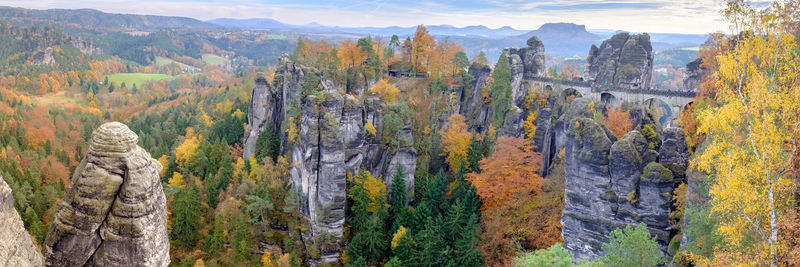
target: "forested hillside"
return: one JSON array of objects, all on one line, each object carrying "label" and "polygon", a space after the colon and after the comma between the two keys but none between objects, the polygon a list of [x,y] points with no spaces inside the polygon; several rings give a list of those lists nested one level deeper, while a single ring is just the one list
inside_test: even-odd
[{"label": "forested hillside", "polygon": [[0,7],[0,166],[1,234],[0,255],[20,264],[45,265],[308,266],[788,266],[799,265],[797,185],[800,102],[800,2],[776,2],[768,9],[755,9],[743,1],[728,1],[723,14],[738,35],[713,34],[698,50],[654,51],[650,34],[617,33],[596,46],[584,35],[586,61],[551,57],[549,44],[532,34],[491,56],[481,52],[470,55],[451,38],[437,38],[422,24],[408,35],[350,37],[220,28],[189,18],[120,15],[84,10],[27,11]]}]

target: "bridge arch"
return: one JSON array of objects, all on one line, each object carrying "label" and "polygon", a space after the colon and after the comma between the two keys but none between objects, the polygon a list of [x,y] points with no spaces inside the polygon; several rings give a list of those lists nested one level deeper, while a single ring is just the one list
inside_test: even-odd
[{"label": "bridge arch", "polygon": [[661,97],[650,97],[643,102],[645,108],[651,109],[655,109],[658,113],[658,121],[662,126],[666,126],[670,124],[677,116],[680,112],[680,107],[670,105],[670,101]]},{"label": "bridge arch", "polygon": [[620,101],[612,94],[608,92],[604,92],[600,94],[600,99],[602,103],[611,108],[617,107]]},{"label": "bridge arch", "polygon": [[580,91],[577,90],[573,88],[566,88],[560,93],[559,98],[563,103],[568,103],[568,99],[572,96],[574,96],[574,98],[582,97],[583,96]]}]

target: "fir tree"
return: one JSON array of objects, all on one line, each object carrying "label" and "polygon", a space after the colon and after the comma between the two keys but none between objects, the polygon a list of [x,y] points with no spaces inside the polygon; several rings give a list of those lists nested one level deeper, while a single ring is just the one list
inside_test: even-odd
[{"label": "fir tree", "polygon": [[201,226],[200,223],[200,211],[201,205],[197,186],[192,185],[183,189],[178,192],[173,206],[174,211],[173,214],[172,234],[174,239],[181,246],[188,249],[192,248],[199,237],[198,232]]}]

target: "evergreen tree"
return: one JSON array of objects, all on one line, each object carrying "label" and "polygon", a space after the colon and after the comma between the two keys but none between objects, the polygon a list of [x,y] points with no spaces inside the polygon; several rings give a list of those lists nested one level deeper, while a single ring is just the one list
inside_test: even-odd
[{"label": "evergreen tree", "polygon": [[224,249],[225,240],[224,217],[220,212],[215,217],[215,224],[211,234],[208,239],[206,248],[208,253],[214,258],[218,256],[218,252]]},{"label": "evergreen tree", "polygon": [[392,238],[391,246],[393,258],[397,258],[399,260],[404,263],[410,263],[414,256],[414,242],[412,236],[409,229],[401,226]]},{"label": "evergreen tree", "polygon": [[173,239],[176,240],[179,245],[189,249],[193,247],[199,237],[198,232],[201,226],[200,223],[200,211],[201,205],[197,186],[192,185],[183,189],[178,192],[173,206],[174,212],[172,213],[173,217],[172,231]]},{"label": "evergreen tree", "polygon": [[609,243],[601,245],[606,254],[600,260],[609,266],[656,266],[664,262],[655,236],[651,236],[645,224],[641,223],[634,228],[628,225],[623,229],[617,229],[611,232],[610,236]]},{"label": "evergreen tree", "polygon": [[416,235],[414,239],[417,244],[413,259],[409,265],[422,266],[445,266],[450,261],[452,250],[447,244],[442,237],[441,220],[437,218],[430,218],[429,216],[424,225],[423,230]]},{"label": "evergreen tree", "polygon": [[476,247],[479,239],[478,232],[479,224],[477,215],[473,213],[467,218],[465,223],[462,228],[461,234],[455,242],[454,246],[455,252],[454,258],[456,266],[483,266],[484,262],[482,252]]},{"label": "evergreen tree", "polygon": [[246,260],[249,256],[250,252],[250,232],[249,225],[247,221],[246,215],[240,214],[233,219],[233,229],[232,233],[233,237],[233,244],[235,252],[235,260],[238,262],[242,262]]},{"label": "evergreen tree", "polygon": [[353,201],[353,205],[351,207],[351,213],[353,214],[353,218],[350,221],[351,228],[354,233],[359,233],[364,231],[366,224],[369,218],[369,207],[370,197],[368,192],[361,183],[355,182],[351,189],[351,197]]},{"label": "evergreen tree", "polygon": [[511,93],[511,74],[509,61],[506,54],[502,53],[492,72],[493,81],[491,85],[490,93],[491,101],[490,105],[494,113],[493,124],[497,127],[503,126],[506,114],[510,107]]},{"label": "evergreen tree", "polygon": [[428,180],[428,184],[424,196],[431,209],[433,215],[438,216],[445,212],[447,209],[447,203],[445,199],[445,195],[447,191],[447,186],[446,177],[443,169],[440,169],[434,179]]},{"label": "evergreen tree", "polygon": [[278,154],[280,153],[280,134],[272,123],[268,123],[265,129],[258,138],[256,142],[256,151],[255,156],[259,163],[263,160],[263,158],[268,156],[272,158],[273,162],[277,161]]},{"label": "evergreen tree", "polygon": [[386,250],[387,244],[383,226],[383,221],[378,212],[375,212],[371,217],[366,226],[366,231],[358,234],[363,235],[364,245],[363,249],[364,249],[363,254],[366,258],[368,263],[373,264],[377,264],[382,260]]},{"label": "evergreen tree", "polygon": [[406,185],[402,166],[399,166],[392,180],[391,189],[391,197],[389,211],[391,218],[391,228],[389,233],[394,233],[401,225],[409,226],[408,222],[410,215],[408,209],[406,193]]}]

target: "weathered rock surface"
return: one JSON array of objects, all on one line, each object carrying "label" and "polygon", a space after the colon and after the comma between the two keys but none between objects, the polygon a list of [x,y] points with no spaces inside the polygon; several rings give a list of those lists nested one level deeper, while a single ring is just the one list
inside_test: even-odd
[{"label": "weathered rock surface", "polygon": [[587,60],[587,65],[583,75],[584,80],[592,82],[594,85],[603,87],[607,86],[618,87],[623,86],[629,88],[649,88],[651,84],[653,65],[653,53],[649,35],[645,33],[641,34],[632,35],[628,33],[619,33],[602,43],[600,47],[592,45]]},{"label": "weathered rock surface", "polygon": [[702,58],[698,58],[693,61],[686,64],[685,77],[683,81],[684,89],[692,91],[699,89],[705,70],[702,66]]},{"label": "weathered rock surface", "polygon": [[280,129],[282,120],[282,114],[283,106],[281,100],[282,95],[276,93],[265,78],[260,77],[255,80],[255,85],[253,89],[248,115],[248,123],[249,131],[245,135],[243,151],[243,157],[246,159],[255,153],[257,139],[263,132],[269,128],[274,129]]},{"label": "weathered rock surface", "polygon": [[617,142],[605,126],[592,120],[590,115],[583,112],[585,100],[581,98],[574,100],[567,111],[559,120],[567,129],[564,139],[565,153],[565,206],[562,216],[564,246],[578,258],[594,259],[602,255],[602,244],[607,243],[610,232],[615,229],[644,222],[651,234],[656,236],[662,251],[666,255],[668,245],[672,237],[669,214],[672,210],[672,197],[675,187],[683,180],[686,163],[686,145],[682,130],[678,128],[668,128],[663,131],[661,145],[656,150],[650,149],[647,139],[638,131],[631,131]]},{"label": "weathered rock surface", "polygon": [[45,50],[41,51],[38,52],[33,55],[31,59],[32,63],[36,65],[55,65],[55,60],[53,56],[53,50],[51,47],[47,47]]},{"label": "weathered rock surface", "polygon": [[162,166],[143,149],[137,145],[138,136],[123,124],[116,122],[102,124],[92,135],[87,155],[74,172],[70,186],[55,212],[53,224],[43,244],[45,261],[48,266],[166,266],[170,263],[169,252],[169,243],[166,225],[166,201],[159,175]]},{"label": "weathered rock surface", "polygon": [[491,118],[490,108],[484,100],[482,91],[486,85],[487,81],[491,74],[491,69],[489,66],[478,63],[473,63],[469,68],[469,72],[475,79],[474,83],[469,88],[465,88],[464,97],[464,104],[461,105],[460,113],[465,116],[470,131],[483,134],[488,130],[488,118]]},{"label": "weathered rock surface", "polygon": [[42,256],[37,250],[30,236],[24,227],[23,221],[17,212],[14,207],[14,200],[11,188],[4,180],[0,175],[0,227],[0,257],[0,266],[44,266]]},{"label": "weathered rock surface", "polygon": [[[403,167],[408,195],[413,195],[414,173],[416,166],[416,157],[410,124],[398,133],[399,147],[394,151],[389,151],[380,143],[383,132],[383,107],[378,96],[374,95],[365,97],[363,102],[359,102],[356,97],[348,94],[343,95],[328,82],[322,82],[322,94],[309,94],[303,101],[302,115],[298,139],[291,149],[292,167],[290,171],[291,181],[299,196],[299,211],[311,224],[311,238],[306,242],[313,242],[321,248],[327,248],[315,262],[329,262],[338,260],[338,251],[334,245],[320,243],[341,240],[345,218],[346,184],[347,173],[355,174],[362,169],[372,172],[375,177],[382,176],[388,185],[397,169]],[[369,126],[375,130],[375,134],[368,131]]]},{"label": "weathered rock surface", "polygon": [[416,157],[417,155],[414,146],[413,138],[411,130],[411,125],[407,124],[398,134],[400,142],[400,146],[391,158],[387,169],[383,174],[383,180],[387,187],[387,193],[391,194],[391,188],[392,180],[398,169],[398,168],[402,168],[403,178],[405,182],[406,194],[409,202],[413,200],[414,192],[414,173],[416,169]]},{"label": "weathered rock surface", "polygon": [[506,51],[509,56],[514,55],[518,56],[521,61],[523,75],[525,79],[531,79],[537,77],[544,77],[546,72],[545,57],[545,50],[544,45],[541,40],[535,36],[533,36],[526,41],[527,47],[521,48],[508,48]]}]

